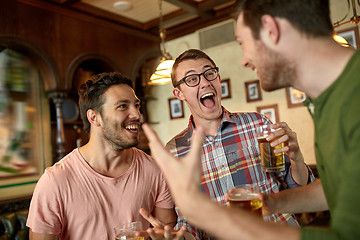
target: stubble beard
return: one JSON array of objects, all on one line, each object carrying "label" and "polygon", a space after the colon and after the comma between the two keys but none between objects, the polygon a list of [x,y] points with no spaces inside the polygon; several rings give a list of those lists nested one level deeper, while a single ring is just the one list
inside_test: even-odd
[{"label": "stubble beard", "polygon": [[268,48],[262,43],[259,48],[262,56],[262,67],[258,68],[258,70],[261,76],[261,87],[266,91],[272,91],[283,88],[288,87],[295,81],[297,73],[295,65],[288,61],[283,56],[276,52]]},{"label": "stubble beard", "polygon": [[138,138],[134,139],[127,140],[127,136],[123,136],[121,135],[125,134],[120,131],[125,131],[121,125],[122,124],[113,123],[115,124],[110,124],[106,125],[103,129],[103,136],[105,140],[106,141],[110,144],[115,151],[132,148],[133,147],[137,146],[139,141]]}]

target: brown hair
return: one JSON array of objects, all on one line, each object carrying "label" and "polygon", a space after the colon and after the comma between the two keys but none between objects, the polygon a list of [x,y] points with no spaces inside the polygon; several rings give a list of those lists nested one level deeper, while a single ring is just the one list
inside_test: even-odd
[{"label": "brown hair", "polygon": [[275,17],[283,18],[287,20],[297,29],[301,32],[310,37],[319,37],[332,36],[333,32],[333,27],[330,19],[329,0],[244,0],[239,3],[235,17],[237,19],[242,12],[245,25],[249,27],[252,31],[253,36],[255,39],[259,39],[259,33],[262,25],[261,21],[261,17],[266,14]]},{"label": "brown hair", "polygon": [[202,58],[209,60],[214,67],[216,67],[216,65],[215,63],[207,54],[200,50],[196,49],[191,49],[187,50],[177,57],[172,68],[171,77],[173,86],[175,86],[175,85],[177,82],[175,74],[176,69],[179,64],[184,61],[189,60],[204,59]]}]

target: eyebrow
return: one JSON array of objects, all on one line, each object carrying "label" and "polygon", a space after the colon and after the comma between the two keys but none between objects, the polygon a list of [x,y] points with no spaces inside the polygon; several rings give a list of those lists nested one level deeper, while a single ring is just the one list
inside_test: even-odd
[{"label": "eyebrow", "polygon": [[[121,100],[117,101],[114,105],[116,106],[124,103],[130,104],[132,102],[130,100],[124,99],[126,100]],[[138,99],[136,99],[134,103],[140,103],[140,100]]]},{"label": "eyebrow", "polygon": [[[185,73],[185,76],[188,76],[189,73],[192,73],[196,71],[192,69],[188,71]],[[203,66],[203,70],[205,70],[207,68],[212,68],[212,66],[208,64]]]}]

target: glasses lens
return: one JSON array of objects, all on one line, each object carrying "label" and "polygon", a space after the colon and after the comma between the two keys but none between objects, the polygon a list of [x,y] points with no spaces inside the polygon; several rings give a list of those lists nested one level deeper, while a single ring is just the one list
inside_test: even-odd
[{"label": "glasses lens", "polygon": [[217,70],[215,69],[210,69],[206,71],[203,74],[206,79],[210,81],[215,80],[217,78],[218,74]]},{"label": "glasses lens", "polygon": [[199,76],[197,75],[190,75],[186,77],[185,80],[186,84],[191,87],[192,86],[196,86],[198,84],[199,80]]}]

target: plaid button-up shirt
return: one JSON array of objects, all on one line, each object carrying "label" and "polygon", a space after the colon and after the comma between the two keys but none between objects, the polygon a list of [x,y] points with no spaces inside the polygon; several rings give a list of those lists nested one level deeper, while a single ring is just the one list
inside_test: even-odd
[{"label": "plaid button-up shirt", "polygon": [[[256,137],[256,126],[271,123],[268,119],[257,113],[231,113],[223,108],[223,118],[215,136],[206,136],[203,146],[201,159],[202,173],[202,183],[201,188],[210,198],[222,204],[225,203],[224,195],[229,188],[242,184],[255,183],[260,187],[260,191],[264,193],[274,193],[279,192],[279,188],[294,188],[299,186],[293,179],[291,173],[291,163],[285,154],[285,171],[276,173],[270,173],[264,172],[261,164],[259,148]],[[190,144],[194,126],[191,116],[188,127],[168,142],[167,147],[175,156],[180,157],[185,156],[190,149]],[[182,226],[186,226],[188,231],[192,233],[198,239],[211,239],[211,237],[187,223],[185,218],[178,211],[178,218],[177,229]],[[286,214],[274,214],[263,218],[267,221],[287,223],[293,225],[298,225],[293,215],[284,213]],[[309,182],[314,180],[314,176],[308,166],[309,174]]]}]

